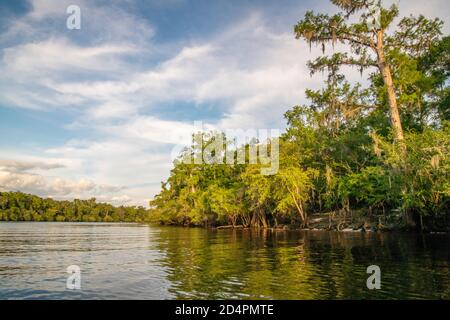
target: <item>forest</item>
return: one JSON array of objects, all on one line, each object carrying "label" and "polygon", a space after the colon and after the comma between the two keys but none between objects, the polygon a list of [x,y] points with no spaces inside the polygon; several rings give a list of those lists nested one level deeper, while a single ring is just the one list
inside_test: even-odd
[{"label": "forest", "polygon": [[[163,224],[194,226],[258,227],[263,228],[283,227],[320,228],[343,230],[347,228],[382,229],[450,230],[450,206],[449,153],[450,131],[449,103],[450,37],[443,33],[443,22],[438,19],[430,19],[421,15],[401,17],[397,6],[380,7],[377,16],[367,0],[332,0],[337,12],[332,15],[309,11],[294,27],[293,41],[302,41],[321,50],[323,54],[307,64],[313,77],[323,73],[325,81],[320,90],[306,89],[307,104],[294,106],[284,114],[288,126],[279,139],[279,172],[274,175],[262,175],[259,170],[265,164],[188,164],[176,160],[168,179],[162,183],[162,190],[150,203],[150,218]],[[214,141],[219,133],[204,134],[205,146]],[[360,82],[351,81],[348,76],[349,71],[360,73]],[[193,153],[193,148],[187,148],[180,157]],[[245,151],[250,145],[242,145]]]},{"label": "forest", "polygon": [[76,199],[72,201],[59,201],[48,198],[44,199],[37,196],[18,192],[0,192],[0,221],[46,221],[69,222],[144,222],[148,220],[148,210],[143,207],[128,207],[122,206],[118,207],[105,203],[97,203],[95,197],[88,200],[82,200]]}]

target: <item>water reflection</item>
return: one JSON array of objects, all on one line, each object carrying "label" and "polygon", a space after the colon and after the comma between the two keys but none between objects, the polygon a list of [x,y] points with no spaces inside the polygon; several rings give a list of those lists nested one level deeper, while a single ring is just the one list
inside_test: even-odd
[{"label": "water reflection", "polygon": [[[161,241],[161,250],[167,253],[163,264],[168,268],[168,278],[172,284],[169,291],[178,298],[216,298],[327,299],[352,299],[419,298],[450,298],[448,255],[449,238],[445,236],[424,236],[396,234],[317,232],[278,232],[247,230],[237,230],[209,231],[198,229],[164,228],[160,236],[167,241]],[[372,264],[379,265],[382,271],[382,289],[373,291],[366,289],[366,267]]]},{"label": "water reflection", "polygon": [[[221,299],[327,299],[450,298],[449,267],[449,237],[444,235],[417,235],[395,234],[316,232],[273,232],[266,230],[212,230],[151,226],[136,224],[54,223],[0,223],[0,298],[39,299],[189,299],[198,298]],[[66,291],[66,267],[73,264],[80,265],[82,272],[82,291]],[[382,290],[367,290],[366,285],[366,267],[372,264],[380,265],[382,273]]]}]

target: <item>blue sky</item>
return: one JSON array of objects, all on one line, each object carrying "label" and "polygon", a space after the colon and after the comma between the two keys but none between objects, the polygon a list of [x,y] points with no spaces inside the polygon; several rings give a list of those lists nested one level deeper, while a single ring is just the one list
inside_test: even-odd
[{"label": "blue sky", "polygon": [[[327,0],[290,1],[244,0],[156,0],[152,1],[126,0],[121,1],[9,0],[0,2],[0,140],[0,190],[18,190],[56,198],[92,197],[117,204],[145,204],[158,192],[161,180],[167,178],[171,165],[171,153],[175,146],[190,136],[194,121],[202,121],[211,128],[284,128],[283,113],[294,105],[304,103],[304,89],[320,87],[322,78],[310,77],[305,65],[318,51],[295,39],[292,32],[293,26],[308,9],[330,12],[335,10]],[[401,12],[437,16],[448,22],[449,10],[445,0],[418,1],[400,1]],[[81,30],[66,29],[66,7],[76,3],[81,9]],[[349,74],[356,79],[359,73]]]}]

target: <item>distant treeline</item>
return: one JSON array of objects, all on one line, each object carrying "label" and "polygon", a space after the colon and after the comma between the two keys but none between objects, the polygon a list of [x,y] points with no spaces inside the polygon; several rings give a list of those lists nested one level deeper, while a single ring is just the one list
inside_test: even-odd
[{"label": "distant treeline", "polygon": [[48,221],[71,222],[144,222],[148,220],[148,210],[143,207],[128,207],[122,206],[116,207],[110,204],[104,203],[97,203],[95,197],[88,200],[82,200],[76,199],[72,201],[59,201],[49,198],[44,199],[37,196],[20,192],[0,192],[0,221]]}]

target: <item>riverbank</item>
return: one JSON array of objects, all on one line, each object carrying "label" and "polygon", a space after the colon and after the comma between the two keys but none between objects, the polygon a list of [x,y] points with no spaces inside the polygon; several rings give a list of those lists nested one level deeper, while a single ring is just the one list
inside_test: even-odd
[{"label": "riverbank", "polygon": [[[448,226],[434,226],[426,225],[422,227],[416,224],[409,224],[408,226],[403,222],[403,218],[401,214],[395,215],[365,215],[360,211],[353,211],[345,213],[339,211],[337,212],[319,213],[313,214],[309,216],[307,225],[303,227],[297,224],[284,224],[270,225],[262,229],[267,229],[280,231],[295,230],[313,230],[348,232],[390,232],[394,231],[409,232],[440,233],[450,234]],[[218,230],[231,229],[239,229],[254,228],[241,225],[224,225],[213,227]]]}]

